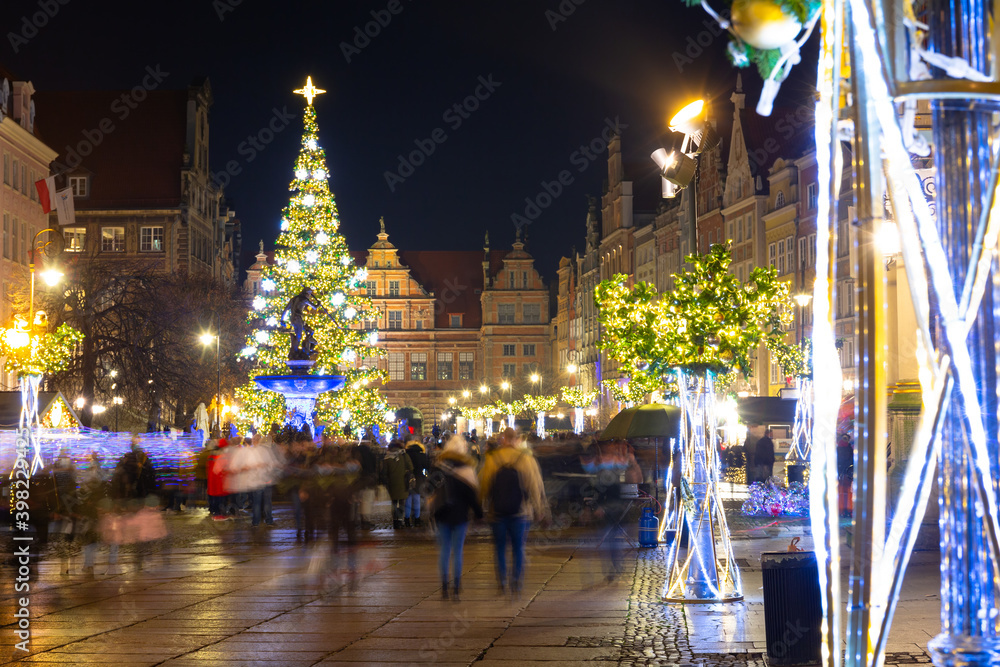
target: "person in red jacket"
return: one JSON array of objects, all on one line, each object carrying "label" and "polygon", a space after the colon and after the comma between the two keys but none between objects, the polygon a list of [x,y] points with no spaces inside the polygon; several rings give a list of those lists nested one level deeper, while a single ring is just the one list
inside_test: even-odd
[{"label": "person in red jacket", "polygon": [[209,512],[215,520],[222,521],[230,518],[225,512],[228,494],[226,487],[226,471],[223,457],[224,449],[228,444],[225,438],[220,438],[216,444],[210,443],[209,446],[212,451],[209,455],[206,467],[207,481],[207,488],[209,499]]}]

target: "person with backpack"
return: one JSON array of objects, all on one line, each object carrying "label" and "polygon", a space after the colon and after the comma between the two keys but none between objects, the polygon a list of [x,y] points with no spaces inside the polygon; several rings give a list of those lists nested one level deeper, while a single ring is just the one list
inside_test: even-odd
[{"label": "person with backpack", "polygon": [[[463,437],[455,435],[451,437],[435,459],[438,474],[431,476],[439,481],[429,501],[429,510],[437,526],[437,534],[440,547],[439,566],[442,584],[442,599],[449,599],[449,584],[452,584],[452,600],[459,601],[460,594],[464,544],[471,512],[478,521],[484,516],[478,496],[479,489],[474,468],[474,461],[468,454],[468,446]],[[454,579],[449,579],[449,560],[452,564]]]},{"label": "person with backpack", "polygon": [[523,578],[525,543],[528,526],[532,520],[548,520],[548,507],[538,462],[529,450],[521,446],[513,428],[506,428],[501,434],[497,448],[486,455],[479,476],[480,498],[488,514],[495,542],[496,569],[499,593],[506,594],[507,574],[506,558],[507,542],[511,544],[513,570],[510,577],[510,591],[512,595],[520,594]]},{"label": "person with backpack", "polygon": [[409,493],[409,485],[413,475],[413,464],[399,441],[394,440],[389,445],[388,450],[383,461],[383,481],[389,494],[392,505],[393,525],[394,529],[401,529],[403,525],[404,505]]}]

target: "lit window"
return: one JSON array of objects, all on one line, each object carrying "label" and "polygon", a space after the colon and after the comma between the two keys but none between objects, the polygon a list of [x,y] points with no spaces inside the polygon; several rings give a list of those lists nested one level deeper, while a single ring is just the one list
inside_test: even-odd
[{"label": "lit window", "polygon": [[371,297],[376,295],[376,281],[366,281],[366,296]]},{"label": "lit window", "polygon": [[472,380],[474,363],[474,352],[459,352],[459,380],[468,381]]},{"label": "lit window", "polygon": [[785,206],[785,196],[783,191],[778,191],[776,195],[775,202],[775,209],[779,209]]},{"label": "lit window", "polygon": [[400,381],[404,380],[404,367],[405,361],[403,353],[388,353],[388,368],[390,381]]},{"label": "lit window", "polygon": [[410,353],[410,381],[419,381],[426,380],[427,362],[427,357],[426,353]]},{"label": "lit window", "polygon": [[72,227],[63,229],[65,252],[83,252],[85,249],[86,233],[86,227]]},{"label": "lit window", "polygon": [[151,227],[140,227],[140,252],[162,252],[164,249],[164,229],[161,225]]},{"label": "lit window", "polygon": [[400,296],[400,281],[389,281],[388,296]]},{"label": "lit window", "polygon": [[442,352],[437,354],[437,380],[453,380],[453,353],[449,352]]},{"label": "lit window", "polygon": [[101,248],[102,252],[125,252],[125,232],[124,227],[103,227],[101,230]]}]

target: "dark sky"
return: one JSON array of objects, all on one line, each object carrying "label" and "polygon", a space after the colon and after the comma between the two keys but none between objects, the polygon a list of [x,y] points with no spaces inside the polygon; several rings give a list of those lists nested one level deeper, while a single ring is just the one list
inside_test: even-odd
[{"label": "dark sky", "polygon": [[[148,3],[71,0],[2,3],[0,63],[41,90],[124,89],[139,84],[148,65],[169,73],[164,88],[183,88],[197,75],[208,75],[216,98],[211,116],[211,164],[216,173],[235,159],[243,171],[232,178],[225,191],[242,222],[245,255],[251,255],[260,239],[273,246],[301,133],[302,98],[291,93],[311,74],[316,85],[329,91],[315,102],[343,231],[352,249],[365,249],[374,242],[380,215],[385,217],[392,242],[404,249],[480,249],[487,228],[494,247],[508,247],[515,237],[511,214],[525,214],[526,198],[534,198],[565,169],[574,178],[527,229],[529,249],[546,279],[553,279],[558,258],[583,245],[586,195],[600,196],[607,172],[605,152],[592,162],[576,150],[601,136],[608,119],[621,121],[628,174],[648,190],[659,188],[648,154],[665,138],[665,119],[692,97],[716,97],[726,104],[737,73],[724,59],[726,39],[708,32],[707,15],[676,0],[576,0],[441,2],[410,0],[318,3],[211,0]],[[384,175],[439,128],[445,138],[406,179],[391,190]],[[277,110],[286,109],[297,117],[250,161],[241,143],[267,126]],[[498,84],[465,119],[444,113],[476,92],[481,77]],[[372,20],[374,11],[388,24],[347,58],[343,51]],[[59,9],[34,36],[24,23],[48,4]],[[751,110],[761,81],[755,72],[743,70]]]}]

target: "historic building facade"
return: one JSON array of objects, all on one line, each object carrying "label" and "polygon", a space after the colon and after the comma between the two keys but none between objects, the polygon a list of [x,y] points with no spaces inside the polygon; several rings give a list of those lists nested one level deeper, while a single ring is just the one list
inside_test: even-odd
[{"label": "historic building facade", "polygon": [[235,284],[240,238],[239,223],[225,205],[222,189],[213,182],[209,166],[209,114],[213,99],[208,79],[199,79],[183,90],[159,90],[46,92],[37,94],[40,112],[37,120],[48,143],[60,153],[52,165],[59,188],[72,187],[77,223],[63,228],[66,252],[79,254],[79,258],[95,257],[152,263],[163,270],[208,275],[227,284]]},{"label": "historic building facade", "polygon": [[[0,301],[0,326],[7,326],[11,319],[14,294],[25,290],[29,281],[28,266],[31,260],[32,244],[37,234],[48,227],[48,216],[43,213],[34,182],[48,176],[49,165],[56,156],[56,152],[43,142],[36,130],[35,118],[36,110],[35,92],[31,81],[18,81],[4,70],[0,68],[0,158],[2,162],[2,182],[0,186],[0,211],[2,215],[2,248],[0,252],[0,285],[2,289]],[[12,374],[2,373],[2,389],[13,389],[17,387],[17,379]],[[44,289],[41,282],[38,289]]]}]

